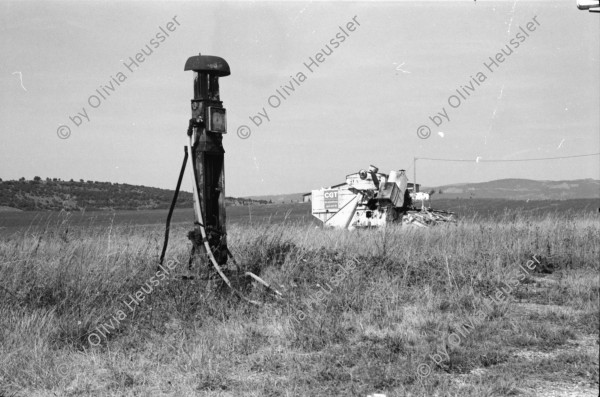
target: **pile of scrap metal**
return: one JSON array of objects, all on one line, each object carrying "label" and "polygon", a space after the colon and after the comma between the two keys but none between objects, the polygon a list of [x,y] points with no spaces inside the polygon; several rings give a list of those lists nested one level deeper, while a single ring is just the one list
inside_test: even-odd
[{"label": "pile of scrap metal", "polygon": [[441,210],[437,210],[426,208],[421,209],[423,210],[409,210],[403,215],[402,219],[402,223],[408,225],[413,225],[419,227],[427,227],[435,225],[441,222],[456,222],[455,214],[454,213]]},{"label": "pile of scrap metal", "polygon": [[[454,213],[440,210],[434,210],[425,206],[425,202],[430,200],[430,194],[419,192],[419,186],[409,182],[404,170],[396,171],[391,171],[389,175],[378,172],[378,167],[370,166],[368,171],[362,170],[346,177],[346,183],[329,188],[324,188],[312,191],[311,199],[312,203],[312,214],[323,222],[324,226],[349,229],[384,226],[389,223],[394,223],[424,227],[435,225],[444,222],[455,222]],[[413,203],[421,200],[421,208],[415,207]]]}]

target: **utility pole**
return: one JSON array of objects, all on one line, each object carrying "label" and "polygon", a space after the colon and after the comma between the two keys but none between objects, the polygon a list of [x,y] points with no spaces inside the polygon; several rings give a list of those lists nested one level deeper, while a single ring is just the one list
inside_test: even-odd
[{"label": "utility pole", "polygon": [[413,160],[413,193],[416,193],[417,191],[416,173],[416,165],[417,157],[414,157]]}]

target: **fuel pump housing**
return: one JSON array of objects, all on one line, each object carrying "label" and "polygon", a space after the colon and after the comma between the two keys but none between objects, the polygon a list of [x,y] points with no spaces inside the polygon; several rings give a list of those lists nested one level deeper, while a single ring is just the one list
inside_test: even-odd
[{"label": "fuel pump housing", "polygon": [[[191,138],[190,145],[195,187],[198,197],[196,201],[196,227],[190,234],[190,238],[201,253],[207,254],[206,249],[202,243],[202,238],[199,227],[204,227],[209,245],[216,260],[221,266],[227,262],[227,252],[225,198],[224,151],[222,142],[223,136],[227,131],[226,118],[226,111],[220,98],[219,83],[219,78],[230,75],[230,69],[228,63],[221,57],[200,54],[187,59],[184,69],[194,71],[194,96],[191,102],[191,116],[188,134]],[[206,254],[201,256],[206,259]]]}]

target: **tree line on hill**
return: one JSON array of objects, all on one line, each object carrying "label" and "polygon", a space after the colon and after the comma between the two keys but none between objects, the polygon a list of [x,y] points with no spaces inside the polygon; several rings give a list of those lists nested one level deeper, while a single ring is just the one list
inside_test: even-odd
[{"label": "tree line on hill", "polygon": [[[10,207],[16,209],[29,211],[42,210],[125,210],[164,209],[169,208],[174,194],[173,190],[126,184],[85,180],[74,180],[64,181],[59,178],[41,178],[37,176],[32,180],[23,179],[4,181],[0,178],[0,207]],[[255,200],[242,198],[226,197],[226,205],[246,205],[267,204],[271,202],[264,200]],[[180,191],[175,208],[191,208],[193,204],[193,195],[188,192]]]}]

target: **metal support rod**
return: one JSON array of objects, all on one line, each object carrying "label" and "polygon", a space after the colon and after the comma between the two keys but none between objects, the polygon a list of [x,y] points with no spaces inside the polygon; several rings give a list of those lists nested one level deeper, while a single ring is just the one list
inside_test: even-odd
[{"label": "metal support rod", "polygon": [[176,204],[186,166],[188,159],[188,149],[186,145],[184,148],[184,159],[181,168],[176,187],[167,218],[166,223],[165,236],[162,250],[161,255],[159,260],[159,264],[157,267],[157,271],[159,270],[159,266],[163,264],[164,259],[168,244],[171,220],[174,209]]}]

